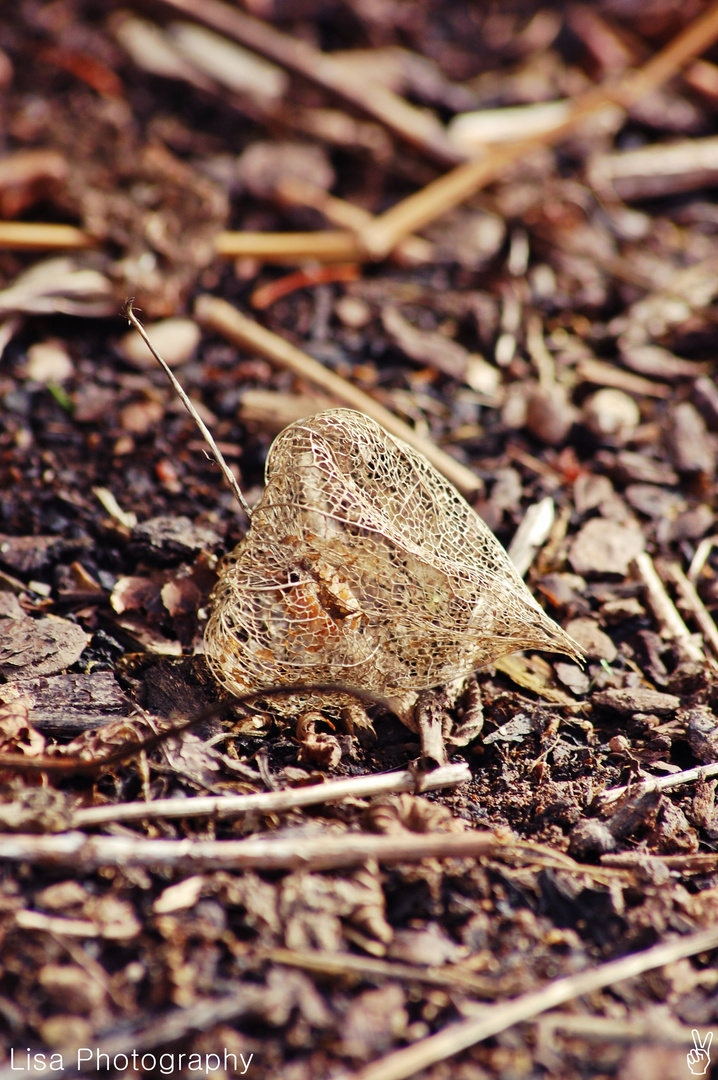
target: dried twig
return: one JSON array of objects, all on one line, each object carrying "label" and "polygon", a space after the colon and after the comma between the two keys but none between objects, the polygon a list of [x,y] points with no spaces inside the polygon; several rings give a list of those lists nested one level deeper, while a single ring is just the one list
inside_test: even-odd
[{"label": "dried twig", "polygon": [[443,164],[454,164],[465,156],[449,138],[438,119],[427,111],[416,108],[386,87],[355,75],[339,60],[318,50],[307,42],[283,33],[270,25],[216,0],[164,0],[166,5],[195,19],[331,92],[378,120],[402,139],[419,148]]},{"label": "dried twig", "polygon": [[679,641],[687,657],[692,660],[700,662],[704,660],[704,653],[695,641],[665,589],[650,556],[645,552],[639,554],[632,563],[636,575],[645,587],[647,600],[659,624],[661,635],[665,638]]},{"label": "dried twig", "polygon": [[489,1007],[477,1017],[449,1026],[439,1033],[393,1053],[353,1073],[340,1074],[339,1080],[405,1080],[421,1070],[452,1056],[499,1032],[570,1000],[718,946],[718,928],[712,928],[664,943],[574,975],[555,980],[540,990],[523,995],[513,1000]]},{"label": "dried twig", "polygon": [[[564,1034],[572,1038],[594,1039],[614,1045],[619,1042],[639,1042],[655,1045],[680,1046],[694,1047],[693,1029],[680,1024],[662,1010],[658,1012],[649,1012],[624,1018],[596,1015],[574,1015],[564,1012],[549,1013],[537,1020],[537,1040],[542,1041],[557,1033]],[[704,1038],[709,1029],[699,1029],[699,1037]]]},{"label": "dried twig", "polygon": [[481,481],[468,469],[427,439],[418,435],[415,431],[368,395],[345,380],[296,347],[243,314],[224,300],[206,294],[198,297],[194,313],[202,325],[221,334],[240,347],[252,350],[313,383],[343,403],[373,418],[393,435],[402,439],[425,456],[464,494],[470,494],[481,487]]},{"label": "dried twig", "polygon": [[637,798],[650,792],[670,790],[686,784],[707,779],[712,776],[718,775],[718,762],[695,767],[690,769],[656,778],[645,778],[641,782],[607,789],[600,793],[599,800],[602,808],[606,808],[630,790]]},{"label": "dried twig", "polygon": [[347,953],[336,953],[314,950],[306,951],[279,948],[266,950],[262,955],[274,963],[330,976],[356,978],[367,977],[371,979],[381,978],[398,980],[404,983],[413,981],[428,985],[449,987],[482,997],[495,998],[506,984],[506,979],[477,975],[455,964],[427,967]]},{"label": "dried twig", "polygon": [[718,627],[697,592],[694,585],[685,574],[680,566],[674,562],[661,561],[660,568],[666,577],[675,584],[680,600],[681,606],[693,616],[705,640],[710,646],[715,656],[718,657]]},{"label": "dried twig", "polygon": [[414,862],[429,858],[452,858],[489,856],[522,860],[532,864],[576,871],[583,869],[574,860],[548,847],[526,841],[507,841],[505,836],[487,832],[409,834],[390,836],[350,833],[310,838],[280,838],[216,841],[190,839],[178,840],[151,840],[133,836],[92,836],[74,831],[55,835],[16,834],[0,836],[0,860],[58,867],[63,866],[89,872],[105,867],[143,866],[197,872],[215,869],[255,870],[333,869],[358,865],[371,858],[383,863]]},{"label": "dried twig", "polygon": [[718,35],[718,4],[714,4],[639,71],[608,80],[604,85],[592,88],[572,101],[569,117],[554,127],[530,138],[494,150],[484,158],[462,164],[378,217],[360,235],[361,243],[372,258],[381,259],[405,236],[425,226],[453,207],[464,201],[503,172],[505,168],[544,146],[553,144],[570,134],[588,118],[607,108],[627,107],[664,83],[684,65],[710,45]]},{"label": "dried twig", "polygon": [[392,793],[434,790],[470,781],[471,776],[468,764],[448,765],[421,775],[408,770],[331,780],[315,786],[234,796],[159,799],[152,802],[134,802],[93,807],[77,810],[73,817],[73,827],[80,828],[120,821],[124,823],[159,818],[211,817],[219,819],[232,818],[251,811],[270,813],[314,805],[337,802],[345,798],[360,798]]}]

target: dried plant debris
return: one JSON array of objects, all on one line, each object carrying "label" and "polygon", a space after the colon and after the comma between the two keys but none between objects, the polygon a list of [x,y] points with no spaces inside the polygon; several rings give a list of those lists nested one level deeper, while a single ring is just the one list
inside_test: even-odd
[{"label": "dried plant debris", "polygon": [[447,683],[505,654],[532,647],[580,657],[579,647],[546,615],[528,591],[494,536],[456,491],[426,460],[361,413],[332,409],[290,426],[274,442],[267,463],[265,490],[246,535],[222,568],[205,637],[205,655],[218,680],[234,693],[300,683],[333,683],[390,696],[399,691],[428,689]]}]

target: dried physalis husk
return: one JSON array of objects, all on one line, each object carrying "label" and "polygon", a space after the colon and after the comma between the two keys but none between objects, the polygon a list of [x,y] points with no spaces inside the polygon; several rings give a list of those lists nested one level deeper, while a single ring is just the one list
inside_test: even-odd
[{"label": "dried physalis husk", "polygon": [[580,660],[580,648],[537,604],[491,531],[447,480],[420,454],[362,413],[337,408],[290,425],[272,443],[266,467],[266,488],[245,537],[223,563],[205,636],[205,654],[211,670],[226,690],[238,695],[281,685],[337,683],[387,696],[440,686],[498,658],[525,648],[561,652]]}]

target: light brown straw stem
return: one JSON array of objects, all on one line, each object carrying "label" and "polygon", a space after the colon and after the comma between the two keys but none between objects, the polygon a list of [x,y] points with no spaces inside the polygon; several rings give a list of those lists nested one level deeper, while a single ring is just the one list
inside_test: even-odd
[{"label": "light brown straw stem", "polygon": [[240,347],[254,352],[310,381],[329,393],[340,402],[373,418],[391,434],[408,443],[421,453],[464,494],[470,494],[480,488],[482,482],[471,471],[427,439],[420,436],[414,430],[367,394],[325,367],[313,358],[284,339],[243,314],[224,300],[205,294],[197,298],[194,315],[204,327],[219,333]]},{"label": "light brown straw stem", "polygon": [[9,221],[0,221],[0,249],[27,250],[65,249],[74,250],[96,246],[98,241],[80,229],[70,225],[60,224],[32,223]]},{"label": "light brown straw stem", "polygon": [[363,257],[354,233],[343,230],[329,230],[317,232],[290,233],[222,232],[215,237],[214,242],[217,254],[224,257],[250,257],[264,262],[291,263],[314,260],[322,262],[353,262]]}]

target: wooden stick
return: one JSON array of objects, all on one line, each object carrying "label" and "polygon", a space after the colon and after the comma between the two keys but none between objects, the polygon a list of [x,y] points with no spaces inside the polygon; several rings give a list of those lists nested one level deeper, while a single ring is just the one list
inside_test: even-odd
[{"label": "wooden stick", "polygon": [[472,778],[468,765],[462,763],[447,766],[419,775],[409,770],[403,770],[334,780],[312,786],[244,795],[224,795],[217,797],[174,798],[158,799],[151,802],[136,802],[79,809],[73,816],[73,827],[81,828],[119,821],[126,822],[161,818],[214,817],[218,819],[233,818],[252,811],[267,813],[314,805],[337,802],[349,797],[360,798],[392,793],[432,790],[467,782]]},{"label": "wooden stick", "polygon": [[525,994],[513,1000],[488,1007],[478,1016],[449,1026],[442,1031],[403,1049],[394,1052],[356,1072],[339,1074],[335,1080],[405,1080],[432,1065],[453,1056],[487,1038],[570,1000],[718,946],[718,928],[713,927],[657,945],[649,949],[602,964],[583,972],[555,980],[539,990]]},{"label": "wooden stick", "polygon": [[338,836],[324,834],[311,838],[260,838],[245,840],[148,839],[138,836],[90,836],[83,832],[73,831],[54,835],[8,834],[0,836],[0,861],[20,862],[57,867],[73,867],[76,872],[92,872],[102,867],[128,867],[163,868],[196,873],[215,869],[254,870],[333,869],[354,866],[372,858],[382,863],[415,862],[430,858],[476,858],[484,856],[517,858],[532,864],[577,871],[582,868],[573,859],[548,847],[528,841],[507,842],[504,836],[485,831],[469,831],[461,834],[441,833],[385,835],[372,835],[348,832]]},{"label": "wooden stick", "polygon": [[656,778],[645,778],[640,782],[607,789],[601,792],[597,801],[602,809],[607,808],[630,790],[637,797],[652,792],[670,790],[689,783],[702,781],[718,774],[718,762],[699,766],[679,772]]},{"label": "wooden stick", "polygon": [[506,167],[546,145],[551,145],[573,132],[583,121],[607,107],[627,107],[664,83],[693,57],[707,48],[718,36],[718,3],[714,3],[707,11],[637,72],[611,79],[597,87],[593,87],[574,99],[568,118],[554,127],[535,136],[494,150],[484,158],[461,164],[375,219],[360,235],[360,240],[370,257],[377,260],[385,257],[403,237],[425,226],[498,177]]},{"label": "wooden stick", "polygon": [[715,656],[718,657],[718,627],[698,594],[693,583],[687,578],[682,569],[677,563],[662,560],[659,565],[665,576],[675,584],[680,600],[685,611],[690,612],[698,625],[705,640],[710,646]]},{"label": "wooden stick", "polygon": [[679,640],[689,660],[701,662],[705,659],[703,652],[695,642],[686,625],[669,596],[654,566],[652,558],[644,551],[634,558],[632,565],[636,575],[645,587],[646,597],[659,625],[661,635],[665,638]]},{"label": "wooden stick", "polygon": [[405,441],[421,453],[466,496],[481,488],[481,481],[471,471],[427,439],[420,436],[410,427],[364,392],[325,367],[317,361],[285,340],[244,315],[226,301],[204,294],[197,298],[194,317],[205,327],[219,333],[240,347],[254,352],[312,382],[344,404],[373,418],[391,434]]},{"label": "wooden stick", "polygon": [[0,248],[16,250],[37,250],[56,249],[71,250],[82,249],[97,246],[97,241],[82,230],[71,225],[59,224],[32,223],[9,221],[0,221]]}]

